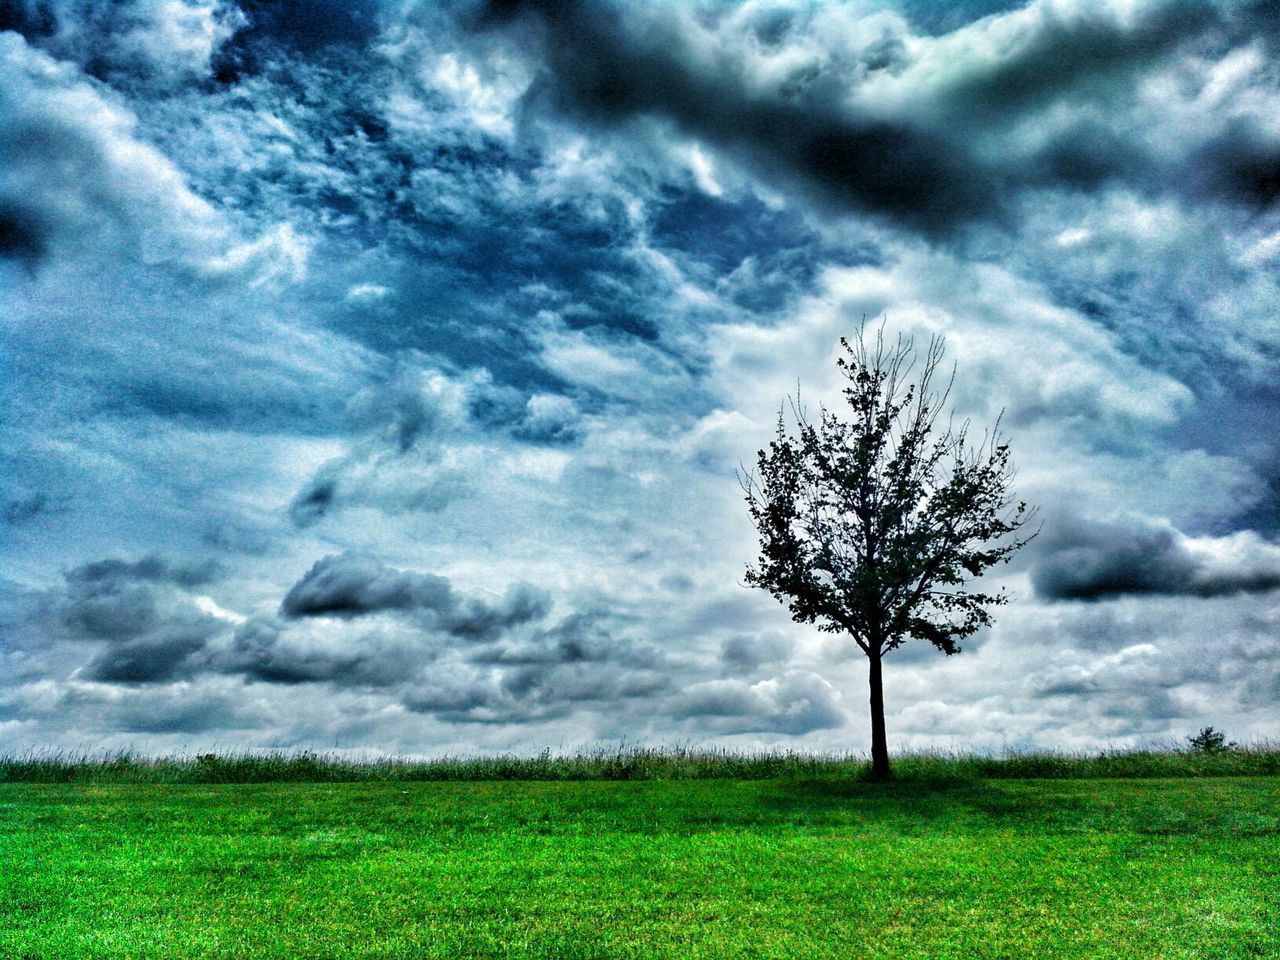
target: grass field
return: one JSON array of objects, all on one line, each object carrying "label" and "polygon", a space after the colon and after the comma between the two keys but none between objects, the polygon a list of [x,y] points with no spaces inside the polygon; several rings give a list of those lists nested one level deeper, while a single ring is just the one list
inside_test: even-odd
[{"label": "grass field", "polygon": [[0,957],[68,960],[92,957],[508,957],[1221,958],[1280,957],[1280,780],[1267,776],[1158,779],[1041,780],[917,777],[880,785],[843,777],[756,779],[206,783],[20,783],[0,781]]}]

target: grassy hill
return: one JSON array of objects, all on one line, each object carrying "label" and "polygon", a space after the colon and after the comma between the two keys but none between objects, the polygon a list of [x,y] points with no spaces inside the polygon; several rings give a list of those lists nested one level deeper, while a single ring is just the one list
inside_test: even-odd
[{"label": "grassy hill", "polygon": [[[366,777],[344,782],[316,757],[314,776],[255,783],[179,783],[178,768],[133,761],[134,770],[62,771],[64,782],[16,782],[12,765],[0,785],[0,958],[217,957],[528,957],[1203,958],[1280,957],[1280,780],[1266,776],[1080,779],[1006,779],[900,764],[905,776],[892,784],[865,783],[837,767],[770,778],[592,779],[497,780]],[[193,758],[181,770],[196,779],[201,761]]]}]

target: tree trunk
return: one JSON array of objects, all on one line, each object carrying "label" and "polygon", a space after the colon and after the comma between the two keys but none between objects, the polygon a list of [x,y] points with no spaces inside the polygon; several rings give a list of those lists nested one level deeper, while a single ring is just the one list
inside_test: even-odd
[{"label": "tree trunk", "polygon": [[888,754],[884,712],[882,673],[882,652],[876,646],[869,655],[870,667],[869,677],[872,742],[871,753],[872,759],[871,778],[878,781],[887,780],[892,777]]}]

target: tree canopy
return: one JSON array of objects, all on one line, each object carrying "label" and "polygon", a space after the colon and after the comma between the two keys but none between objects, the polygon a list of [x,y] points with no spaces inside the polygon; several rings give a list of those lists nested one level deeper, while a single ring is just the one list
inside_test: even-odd
[{"label": "tree canopy", "polygon": [[790,402],[794,429],[780,409],[775,440],[758,453],[757,470],[740,475],[750,512],[760,536],[760,557],[747,571],[746,583],[767,590],[788,607],[796,621],[816,624],[821,631],[848,634],[871,661],[873,771],[881,777],[889,774],[883,715],[881,658],[911,638],[924,639],[949,656],[960,651],[959,641],[992,622],[990,608],[1007,602],[1007,594],[971,588],[970,582],[992,566],[1004,562],[1031,538],[1018,535],[1035,512],[1012,496],[1014,470],[998,419],[978,443],[971,442],[969,422],[942,421],[955,373],[940,390],[935,386],[944,354],[944,340],[935,336],[921,354],[908,337],[887,344],[882,327],[869,345],[863,333],[852,343],[842,337],[838,365],[846,380],[843,417],[823,406],[812,420],[797,397]]}]

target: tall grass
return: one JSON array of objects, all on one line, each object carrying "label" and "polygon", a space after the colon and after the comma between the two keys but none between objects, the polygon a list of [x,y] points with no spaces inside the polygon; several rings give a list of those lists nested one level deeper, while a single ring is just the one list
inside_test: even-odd
[{"label": "tall grass", "polygon": [[[868,776],[868,761],[862,753],[820,754],[791,751],[736,752],[724,748],[622,745],[564,754],[545,750],[533,756],[447,756],[431,759],[386,758],[358,759],[314,752],[258,751],[210,753],[150,757],[131,753],[79,754],[53,751],[0,755],[0,782],[53,783],[158,783],[181,784],[299,782],[544,780],[805,779],[860,779]],[[962,782],[986,779],[1063,779],[1258,776],[1280,776],[1280,746],[1266,742],[1210,754],[1172,747],[1080,753],[1008,751],[997,756],[934,751],[909,753],[894,758],[895,776],[905,781]]]}]

